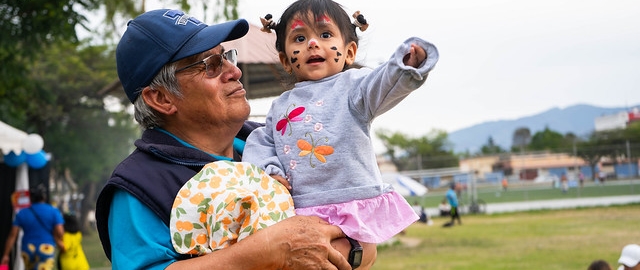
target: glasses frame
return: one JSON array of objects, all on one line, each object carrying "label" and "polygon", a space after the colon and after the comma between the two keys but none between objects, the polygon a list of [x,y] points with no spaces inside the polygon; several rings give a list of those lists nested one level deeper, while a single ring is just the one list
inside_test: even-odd
[{"label": "glasses frame", "polygon": [[[214,54],[207,57],[197,62],[178,69],[173,73],[176,74],[197,65],[204,64],[205,66],[205,74],[210,78],[216,77],[222,73],[222,69],[224,61],[222,60],[226,60],[235,66],[237,66],[237,54],[238,54],[236,49],[231,49],[219,54]],[[211,62],[217,58],[219,63],[216,67],[212,67],[215,62]]]}]

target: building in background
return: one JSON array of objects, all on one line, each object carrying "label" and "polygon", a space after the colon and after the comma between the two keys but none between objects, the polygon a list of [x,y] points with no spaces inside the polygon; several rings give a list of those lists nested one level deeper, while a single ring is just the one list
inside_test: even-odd
[{"label": "building in background", "polygon": [[640,121],[640,108],[634,108],[629,111],[622,111],[616,114],[602,116],[598,117],[594,120],[595,128],[595,132],[617,129],[623,129],[627,127],[631,123]]}]

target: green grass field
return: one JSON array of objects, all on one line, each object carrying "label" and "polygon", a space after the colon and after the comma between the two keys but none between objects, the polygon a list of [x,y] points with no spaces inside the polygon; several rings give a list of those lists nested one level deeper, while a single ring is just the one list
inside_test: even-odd
[{"label": "green grass field", "polygon": [[[623,246],[628,243],[640,243],[640,205],[620,206],[576,209],[572,210],[550,210],[488,215],[462,215],[463,225],[450,228],[440,226],[449,219],[434,217],[434,225],[415,224],[408,228],[405,234],[397,237],[398,241],[380,248],[377,261],[373,269],[379,270],[388,269],[586,269],[590,262],[596,259],[604,259],[614,266]],[[489,203],[567,198],[612,196],[640,194],[640,182],[619,183],[608,183],[603,186],[589,184],[580,190],[574,188],[567,194],[563,194],[557,189],[541,187],[514,187],[505,192],[500,192],[498,187],[484,187],[478,190],[478,197]],[[84,236],[84,248],[92,269],[109,269],[109,263],[102,250],[97,231]],[[429,193],[419,201],[427,207],[436,207],[444,195],[444,190],[429,191]]]},{"label": "green grass field", "polygon": [[640,243],[640,205],[621,206],[550,211],[552,210],[490,215],[470,215],[462,217],[463,225],[446,228],[440,226],[449,219],[436,218],[433,225],[415,224],[408,228],[405,234],[397,237],[401,242],[380,248],[377,261],[373,269],[379,270],[390,269],[542,269],[585,269],[593,260],[603,259],[611,264],[613,269],[617,269],[617,260],[623,246],[629,243]]}]

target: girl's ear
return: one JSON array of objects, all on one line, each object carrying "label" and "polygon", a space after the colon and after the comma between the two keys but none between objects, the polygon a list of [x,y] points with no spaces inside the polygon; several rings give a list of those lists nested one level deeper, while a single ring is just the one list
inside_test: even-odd
[{"label": "girl's ear", "polygon": [[169,115],[175,113],[177,110],[173,102],[173,96],[167,95],[166,91],[150,88],[152,87],[146,86],[142,91],[140,98],[144,98],[146,104],[160,113]]},{"label": "girl's ear", "polygon": [[285,52],[279,52],[279,58],[282,65],[284,69],[288,74],[292,74],[292,69],[291,64]]},{"label": "girl's ear", "polygon": [[351,65],[355,62],[357,50],[358,49],[357,44],[353,41],[349,43],[346,48],[345,63],[347,65]]}]

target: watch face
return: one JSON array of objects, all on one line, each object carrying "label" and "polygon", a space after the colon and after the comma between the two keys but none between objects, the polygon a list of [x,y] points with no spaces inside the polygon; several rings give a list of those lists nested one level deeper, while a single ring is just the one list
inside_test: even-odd
[{"label": "watch face", "polygon": [[363,252],[361,250],[359,251],[354,252],[354,257],[353,262],[354,266],[359,266],[361,264],[362,258],[362,254]]},{"label": "watch face", "polygon": [[354,269],[361,265],[362,257],[363,253],[362,248],[351,249],[349,256],[349,262]]}]

